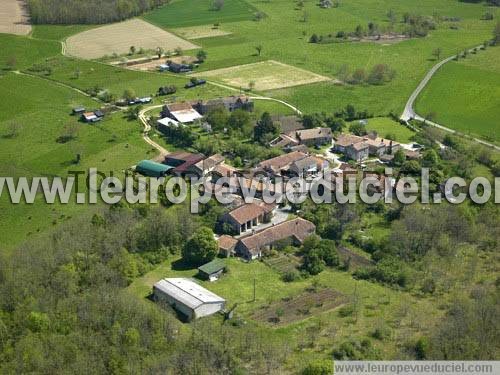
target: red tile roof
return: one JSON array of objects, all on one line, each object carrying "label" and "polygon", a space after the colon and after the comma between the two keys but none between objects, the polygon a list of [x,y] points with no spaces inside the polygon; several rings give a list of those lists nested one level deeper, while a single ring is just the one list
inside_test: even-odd
[{"label": "red tile roof", "polygon": [[261,248],[270,245],[280,240],[292,237],[301,243],[310,235],[314,233],[315,229],[315,225],[313,223],[301,218],[295,218],[295,219],[287,221],[271,227],[252,235],[241,239],[241,244],[251,253],[257,252]]}]

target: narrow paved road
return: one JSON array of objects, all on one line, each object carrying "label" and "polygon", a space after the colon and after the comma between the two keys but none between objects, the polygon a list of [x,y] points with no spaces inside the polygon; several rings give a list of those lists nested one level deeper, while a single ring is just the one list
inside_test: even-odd
[{"label": "narrow paved road", "polygon": [[[445,59],[434,65],[417,87],[410,97],[406,104],[400,119],[406,122],[410,121],[412,119],[423,122],[447,132],[452,133],[458,133],[454,130],[446,127],[440,124],[427,120],[423,117],[417,114],[414,108],[415,101],[434,75],[442,66],[455,59],[456,54]],[[472,137],[467,137],[475,142],[494,149],[500,151],[500,147],[486,141]],[[480,48],[484,45],[480,45],[469,50],[470,52],[477,48]]]}]

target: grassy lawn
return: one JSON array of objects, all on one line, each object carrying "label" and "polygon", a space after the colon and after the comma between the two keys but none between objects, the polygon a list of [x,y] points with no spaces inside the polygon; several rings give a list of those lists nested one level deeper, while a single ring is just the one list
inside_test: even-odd
[{"label": "grassy lawn", "polygon": [[498,100],[500,96],[500,47],[494,47],[468,56],[467,59],[449,63],[439,71],[418,99],[416,108],[419,114],[426,115],[433,112],[435,121],[448,127],[464,133],[481,137],[496,142],[500,141],[499,125],[500,107]]},{"label": "grassy lawn", "polygon": [[217,22],[222,23],[239,21],[252,19],[256,9],[244,0],[226,0],[221,10],[217,11],[212,9],[212,0],[175,0],[170,4],[162,7],[145,15],[144,18],[148,21],[159,26],[167,28],[213,24]]},{"label": "grassy lawn", "polygon": [[389,118],[383,117],[374,118],[368,119],[367,130],[370,131],[376,131],[380,137],[384,138],[388,135],[392,135],[397,142],[404,143],[410,143],[412,138],[415,133],[406,127],[395,121]]},{"label": "grassy lawn", "polygon": [[61,41],[72,35],[88,30],[97,26],[94,25],[33,25],[32,37],[36,39],[41,39]]},{"label": "grassy lawn", "polygon": [[60,54],[61,50],[61,46],[59,42],[32,39],[24,37],[5,34],[0,34],[0,75],[2,74],[1,70],[6,66],[7,61],[12,59],[15,60],[15,69],[22,69],[30,66],[35,62],[53,56]]}]

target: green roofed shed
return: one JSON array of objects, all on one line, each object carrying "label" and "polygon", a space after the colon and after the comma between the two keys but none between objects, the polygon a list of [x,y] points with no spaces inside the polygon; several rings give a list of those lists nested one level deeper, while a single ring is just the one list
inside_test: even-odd
[{"label": "green roofed shed", "polygon": [[148,160],[142,160],[136,167],[136,171],[141,174],[146,176],[153,177],[162,177],[167,174],[169,170],[173,169],[173,167],[152,161]]},{"label": "green roofed shed", "polygon": [[210,281],[214,281],[218,279],[223,272],[226,266],[224,259],[217,258],[199,267],[198,270],[201,277]]}]

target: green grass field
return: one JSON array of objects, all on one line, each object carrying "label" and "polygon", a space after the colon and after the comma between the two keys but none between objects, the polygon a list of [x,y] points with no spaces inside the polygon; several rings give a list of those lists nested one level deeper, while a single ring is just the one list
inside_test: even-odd
[{"label": "green grass field", "polygon": [[[9,177],[56,176],[66,177],[68,170],[85,170],[93,166],[105,172],[113,171],[118,172],[133,165],[139,160],[149,156],[151,151],[141,138],[142,128],[138,122],[129,122],[119,113],[111,115],[98,125],[89,125],[78,122],[76,118],[70,116],[71,108],[77,105],[84,105],[91,109],[97,107],[98,103],[70,89],[62,87],[43,79],[9,73],[0,78],[0,95],[3,99],[0,103],[0,175]],[[75,204],[50,206],[39,200],[33,205],[12,205],[3,193],[0,202],[0,226],[10,232],[9,236],[2,236],[2,246],[8,247],[13,246],[27,238],[28,234],[42,231],[61,219],[90,207]],[[59,143],[55,140],[64,132],[63,128],[69,124],[76,124],[78,130],[76,139],[66,143]],[[10,137],[12,123],[19,124],[17,137]],[[78,166],[73,163],[77,153],[81,153],[82,161]]]},{"label": "green grass field", "polygon": [[415,133],[406,127],[395,121],[389,118],[377,117],[377,118],[368,119],[368,123],[366,127],[368,131],[376,131],[380,137],[387,137],[387,135],[392,135],[397,142],[404,143],[411,143],[412,138]]},{"label": "green grass field", "polygon": [[250,20],[257,10],[251,5],[244,0],[226,0],[221,10],[217,11],[212,9],[212,1],[208,0],[175,0],[170,4],[145,15],[144,18],[148,21],[159,26],[167,28],[191,26],[206,25],[217,23],[223,23]]},{"label": "green grass field", "polygon": [[61,46],[59,42],[33,39],[5,34],[0,34],[0,71],[5,68],[8,61],[11,60],[15,61],[14,69],[22,69],[30,66],[35,62],[57,55],[61,53]]},{"label": "green grass field", "polygon": [[430,113],[435,113],[434,121],[448,127],[470,135],[477,136],[496,142],[500,142],[500,105],[499,101],[500,95],[500,47],[494,47],[471,55],[457,62],[453,61],[442,68],[432,79],[417,101],[416,109],[419,114],[426,116]]},{"label": "green grass field", "polygon": [[[451,0],[440,2],[426,0],[421,2],[385,0],[372,4],[357,0],[342,3],[338,9],[321,9],[313,2],[306,2],[307,22],[302,21],[302,10],[296,10],[295,4],[285,0],[276,0],[265,2],[255,0],[249,2],[268,15],[261,22],[247,21],[224,23],[220,26],[231,35],[196,40],[208,53],[208,59],[199,69],[210,70],[267,60],[274,60],[335,79],[341,66],[347,65],[352,72],[358,68],[371,69],[374,65],[384,63],[396,70],[396,78],[391,82],[382,86],[345,86],[323,83],[300,86],[278,90],[266,91],[265,94],[288,100],[306,112],[322,111],[331,112],[351,103],[362,109],[367,109],[378,116],[386,116],[390,111],[401,112],[408,97],[425,73],[433,64],[432,51],[439,46],[443,51],[443,56],[482,42],[490,36],[494,23],[480,20],[484,7]],[[431,31],[429,37],[409,40],[389,45],[374,43],[350,43],[316,44],[307,43],[313,33],[321,35],[335,34],[339,30],[352,31],[359,24],[366,26],[370,20],[384,27],[389,26],[386,14],[392,7],[400,18],[405,11],[425,15],[456,16],[462,19],[457,30],[450,29],[450,22],[439,22],[437,30]],[[255,49],[256,45],[262,45],[262,55],[258,56]]]},{"label": "green grass field", "polygon": [[93,25],[35,25],[33,28],[32,34],[31,36],[36,39],[40,39],[61,41],[72,35],[97,27]]}]

